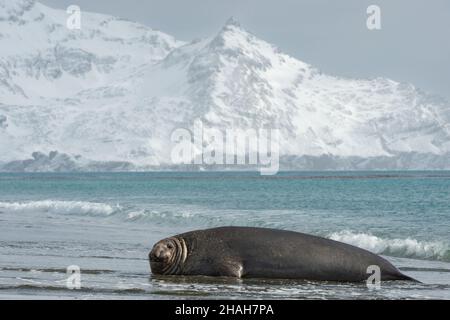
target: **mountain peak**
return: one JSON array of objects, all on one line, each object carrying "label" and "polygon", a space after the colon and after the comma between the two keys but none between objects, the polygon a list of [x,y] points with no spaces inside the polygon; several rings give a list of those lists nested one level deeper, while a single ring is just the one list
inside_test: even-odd
[{"label": "mountain peak", "polygon": [[225,23],[224,27],[232,26],[239,27],[241,26],[238,20],[236,20],[232,15],[230,18],[229,17]]},{"label": "mountain peak", "polygon": [[220,31],[219,35],[220,34],[224,34],[231,31],[234,32],[238,31],[236,32],[248,33],[246,29],[242,26],[240,22],[233,17],[229,17],[231,18],[228,18]]},{"label": "mountain peak", "polygon": [[243,35],[247,33],[245,29],[243,29],[238,21],[231,16],[225,23],[218,33],[212,39],[209,45],[210,48],[214,48],[214,50],[221,48],[227,47],[227,42],[231,39],[239,38]]}]

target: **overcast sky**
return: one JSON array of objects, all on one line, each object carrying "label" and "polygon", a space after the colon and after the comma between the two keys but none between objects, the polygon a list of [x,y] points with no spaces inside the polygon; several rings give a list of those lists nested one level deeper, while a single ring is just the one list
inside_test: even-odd
[{"label": "overcast sky", "polygon": [[[450,98],[450,1],[446,0],[340,0],[220,0],[94,0],[40,0],[50,7],[66,9],[68,5],[75,4],[80,6],[82,10],[109,14],[139,22],[172,35],[178,39],[188,41],[197,38],[214,35],[231,15],[238,20],[244,28],[261,38],[277,46],[282,51],[313,65],[326,73],[341,76],[364,78],[381,76],[404,82],[409,82],[424,90]],[[367,6],[375,4],[381,8],[381,30],[369,31],[366,26]]]}]

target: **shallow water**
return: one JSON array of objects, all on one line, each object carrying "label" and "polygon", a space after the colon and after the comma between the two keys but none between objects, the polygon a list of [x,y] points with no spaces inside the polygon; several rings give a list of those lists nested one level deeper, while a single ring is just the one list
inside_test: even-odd
[{"label": "shallow water", "polygon": [[[255,173],[203,173],[0,174],[0,298],[63,298],[92,299],[115,298],[142,299],[224,298],[241,299],[253,298],[314,299],[450,299],[450,172],[369,172],[283,173],[273,177],[262,177]],[[154,242],[167,236],[195,229],[223,225],[240,225],[282,228],[314,234],[350,243],[383,255],[404,272],[422,282],[383,282],[380,290],[369,290],[365,284],[252,279],[241,280],[201,277],[151,277],[146,255]],[[69,290],[66,286],[66,269],[70,264],[81,267],[81,290]]]}]

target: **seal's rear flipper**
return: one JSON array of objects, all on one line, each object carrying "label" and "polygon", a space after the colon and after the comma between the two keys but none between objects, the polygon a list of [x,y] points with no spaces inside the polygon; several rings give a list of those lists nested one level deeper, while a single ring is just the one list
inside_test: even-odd
[{"label": "seal's rear flipper", "polygon": [[422,282],[416,279],[406,275],[402,274],[403,278],[400,280],[405,280],[414,282],[418,283],[422,283]]},{"label": "seal's rear flipper", "polygon": [[409,276],[404,274],[399,271],[398,271],[393,280],[401,280],[410,281],[418,283],[422,283],[422,282]]}]

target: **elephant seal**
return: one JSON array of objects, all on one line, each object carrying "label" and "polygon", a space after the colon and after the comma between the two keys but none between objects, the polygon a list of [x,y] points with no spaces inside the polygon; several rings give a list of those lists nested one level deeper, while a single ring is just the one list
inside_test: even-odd
[{"label": "elephant seal", "polygon": [[389,262],[382,257],[360,248],[333,240],[292,231],[250,227],[220,227],[211,229],[192,231],[164,239],[156,243],[149,254],[150,267],[153,274],[160,275],[190,275],[221,276],[243,278],[273,278],[355,282],[365,280],[371,275],[367,273],[367,268],[372,265],[379,266],[381,273],[380,280],[415,280],[403,274]]}]

